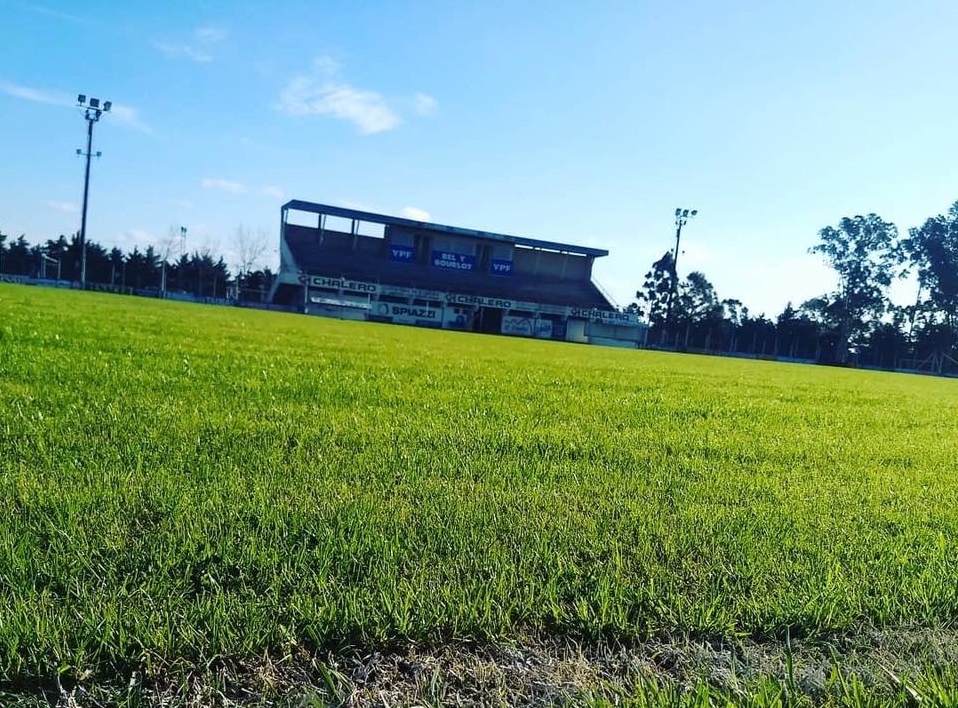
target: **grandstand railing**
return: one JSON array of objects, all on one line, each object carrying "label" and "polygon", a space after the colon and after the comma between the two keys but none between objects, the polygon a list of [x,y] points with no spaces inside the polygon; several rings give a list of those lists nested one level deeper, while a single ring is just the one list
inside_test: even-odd
[{"label": "grandstand railing", "polygon": [[617,311],[621,309],[610,293],[602,286],[600,282],[593,278],[591,281],[592,284],[607,301],[611,305],[613,309]]}]

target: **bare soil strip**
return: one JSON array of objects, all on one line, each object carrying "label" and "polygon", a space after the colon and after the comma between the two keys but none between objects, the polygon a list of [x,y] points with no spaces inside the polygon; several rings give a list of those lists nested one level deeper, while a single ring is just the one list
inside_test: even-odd
[{"label": "bare soil strip", "polygon": [[[849,698],[842,686],[853,680],[873,698],[895,704],[943,705],[941,696],[922,695],[922,679],[930,672],[958,665],[958,632],[951,630],[894,629],[865,631],[852,635],[770,642],[741,641],[733,643],[690,638],[650,641],[638,644],[593,643],[529,637],[520,642],[485,644],[463,641],[434,645],[409,645],[391,649],[314,654],[292,645],[284,656],[254,658],[243,660],[215,659],[202,666],[163,665],[148,672],[113,678],[62,677],[41,685],[0,688],[0,704],[14,706],[59,706],[70,708],[110,706],[169,707],[286,705],[290,706],[551,705],[619,703],[642,693],[681,703],[706,687],[713,696],[745,700],[777,686],[801,703],[819,704],[836,691]],[[950,694],[958,698],[955,685]]]}]

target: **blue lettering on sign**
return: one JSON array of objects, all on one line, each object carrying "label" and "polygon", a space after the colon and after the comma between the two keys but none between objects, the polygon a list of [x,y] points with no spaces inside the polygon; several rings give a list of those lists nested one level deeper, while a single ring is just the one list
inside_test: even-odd
[{"label": "blue lettering on sign", "polygon": [[394,244],[390,246],[390,260],[402,262],[413,262],[415,259],[414,249],[412,246],[398,245]]},{"label": "blue lettering on sign", "polygon": [[506,260],[492,259],[490,265],[490,273],[494,275],[511,275],[513,270],[513,262],[510,260]]},{"label": "blue lettering on sign", "polygon": [[432,265],[435,267],[466,271],[475,271],[475,255],[460,254],[441,251],[432,251]]}]

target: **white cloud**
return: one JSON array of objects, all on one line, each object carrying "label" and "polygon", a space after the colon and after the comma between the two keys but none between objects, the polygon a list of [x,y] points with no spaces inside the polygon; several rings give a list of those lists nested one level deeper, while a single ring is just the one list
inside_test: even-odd
[{"label": "white cloud", "polygon": [[244,184],[226,179],[216,178],[205,178],[200,182],[204,188],[211,189],[215,189],[235,194],[244,194],[248,192],[248,188]]},{"label": "white cloud", "polygon": [[337,199],[332,202],[336,204],[341,204],[344,208],[375,213],[380,213],[380,210],[376,207],[354,199],[345,198],[343,199]]},{"label": "white cloud", "polygon": [[27,4],[22,7],[33,12],[62,20],[64,20],[78,24],[82,24],[87,25],[94,24],[91,20],[75,15],[56,10],[40,5],[33,5]]},{"label": "white cloud", "polygon": [[398,213],[401,217],[417,221],[426,222],[430,222],[431,216],[429,212],[420,208],[407,206],[402,208]]},{"label": "white cloud", "polygon": [[73,105],[74,101],[66,94],[25,86],[9,82],[3,81],[0,84],[0,91],[15,98],[36,102],[54,105]]},{"label": "white cloud", "polygon": [[413,96],[415,110],[417,114],[424,116],[431,115],[435,113],[438,107],[438,101],[433,97],[424,93],[418,92]]},{"label": "white cloud", "polygon": [[[71,107],[77,105],[75,96],[69,94],[31,87],[4,81],[0,81],[0,91],[13,97],[34,102],[52,105]],[[110,112],[102,114],[115,124],[151,134],[154,130],[144,121],[140,118],[138,109],[124,104],[120,104],[113,102]]]},{"label": "white cloud", "polygon": [[312,73],[305,75],[297,75],[289,79],[280,94],[276,108],[287,115],[296,116],[323,115],[341,119],[351,123],[363,134],[371,134],[391,130],[400,124],[402,118],[389,105],[382,95],[374,91],[358,88],[337,78],[340,68],[336,61],[328,57],[319,57],[313,61]]},{"label": "white cloud", "polygon": [[356,88],[348,84],[339,83],[319,82],[314,78],[299,76],[291,79],[281,93],[278,105],[279,110],[289,115],[297,116],[312,115],[327,115],[352,123],[363,135],[387,131],[396,127],[401,121],[399,115],[392,110],[381,95],[375,92]]},{"label": "white cloud", "polygon": [[186,44],[176,44],[164,42],[158,40],[153,43],[154,47],[168,56],[176,58],[183,57],[198,63],[208,63],[212,61],[212,56],[207,52]]},{"label": "white cloud", "polygon": [[119,125],[127,127],[146,133],[153,133],[153,129],[140,118],[138,109],[122,104],[113,104],[109,114],[112,118],[112,121]]},{"label": "white cloud", "polygon": [[173,58],[184,58],[199,63],[210,63],[213,59],[213,53],[217,46],[228,37],[228,30],[212,26],[205,26],[196,29],[187,41],[154,40],[153,45],[156,49]]},{"label": "white cloud", "polygon": [[44,203],[52,209],[65,213],[74,213],[78,211],[78,206],[77,204],[70,202],[49,200]]},{"label": "white cloud", "polygon": [[213,26],[205,26],[197,29],[194,33],[195,38],[200,41],[208,43],[217,43],[226,39],[229,33],[225,29]]},{"label": "white cloud", "polygon": [[333,58],[327,55],[323,55],[314,58],[312,65],[315,73],[331,78],[339,73],[341,69],[340,63]]},{"label": "white cloud", "polygon": [[272,185],[264,186],[260,189],[261,194],[272,197],[280,199],[284,198],[284,191],[280,187]]}]

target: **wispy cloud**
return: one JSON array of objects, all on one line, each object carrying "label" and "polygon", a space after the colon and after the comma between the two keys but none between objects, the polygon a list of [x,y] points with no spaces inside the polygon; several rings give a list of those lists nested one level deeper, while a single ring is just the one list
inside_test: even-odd
[{"label": "wispy cloud", "polygon": [[230,194],[240,195],[249,194],[257,194],[268,197],[281,199],[285,195],[284,190],[280,187],[275,185],[255,186],[251,186],[241,182],[222,178],[205,178],[201,180],[201,186],[207,189],[221,191]]},{"label": "wispy cloud", "polygon": [[[0,92],[19,99],[51,105],[71,107],[76,105],[76,96],[67,93],[26,86],[6,81],[0,81]],[[152,133],[153,129],[140,117],[138,109],[131,106],[114,102],[109,113],[102,114],[116,124],[146,133]]]},{"label": "wispy cloud", "polygon": [[334,117],[352,123],[361,134],[372,134],[390,130],[401,124],[401,118],[380,93],[356,87],[339,78],[339,64],[327,57],[320,57],[314,61],[311,73],[291,77],[281,92],[276,108],[290,116],[302,116],[317,115]]},{"label": "wispy cloud", "polygon": [[54,9],[45,6],[33,4],[25,4],[21,6],[32,12],[77,24],[88,25],[95,24],[94,22],[86,18]]},{"label": "wispy cloud", "polygon": [[54,105],[73,105],[74,102],[70,96],[66,94],[22,85],[5,81],[0,81],[0,91],[10,96],[30,101]]},{"label": "wispy cloud", "polygon": [[436,111],[438,107],[438,101],[430,95],[418,92],[413,95],[414,109],[418,115],[425,116],[433,115]]},{"label": "wispy cloud", "polygon": [[153,45],[156,49],[173,58],[183,58],[200,63],[208,63],[212,61],[215,49],[228,37],[228,31],[222,28],[211,26],[204,26],[195,30],[186,41],[154,40]]},{"label": "wispy cloud", "polygon": [[424,222],[430,222],[431,216],[428,211],[415,207],[408,206],[402,208],[399,212],[399,216],[413,220]]},{"label": "wispy cloud", "polygon": [[78,207],[75,203],[62,201],[49,200],[44,203],[52,209],[65,213],[74,213],[78,211]]},{"label": "wispy cloud", "polygon": [[205,188],[218,190],[234,194],[245,194],[249,191],[246,185],[235,181],[219,178],[203,178],[200,184]]},{"label": "wispy cloud", "polygon": [[377,207],[364,202],[348,198],[340,199],[334,200],[334,203],[340,204],[345,208],[360,211],[364,211],[376,213],[382,211]]},{"label": "wispy cloud", "polygon": [[154,133],[153,128],[140,118],[138,109],[124,104],[118,104],[114,103],[112,107],[110,115],[115,123],[146,133]]}]

